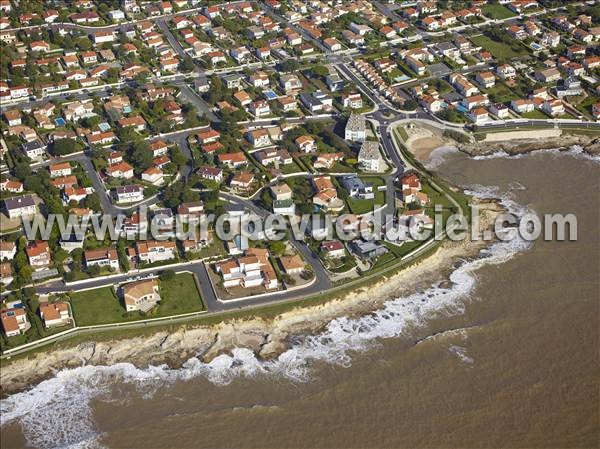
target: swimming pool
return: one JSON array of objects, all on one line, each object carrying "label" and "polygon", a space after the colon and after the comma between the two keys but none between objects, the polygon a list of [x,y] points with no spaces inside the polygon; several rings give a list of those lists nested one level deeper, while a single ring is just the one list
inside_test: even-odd
[{"label": "swimming pool", "polygon": [[66,122],[64,118],[60,117],[58,118],[56,118],[55,121],[56,126],[65,126],[66,124]]},{"label": "swimming pool", "polygon": [[263,94],[267,100],[274,100],[278,98],[278,96],[274,91],[270,90],[267,90],[263,92]]}]

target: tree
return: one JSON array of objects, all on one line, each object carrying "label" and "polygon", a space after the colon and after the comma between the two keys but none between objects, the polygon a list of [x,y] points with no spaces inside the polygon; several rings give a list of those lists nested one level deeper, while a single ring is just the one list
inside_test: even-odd
[{"label": "tree", "polygon": [[58,156],[70,154],[75,152],[79,150],[79,146],[75,140],[71,138],[63,138],[54,141],[52,145],[50,150],[53,155]]},{"label": "tree", "polygon": [[133,143],[132,148],[129,155],[129,160],[134,165],[134,169],[137,173],[141,173],[152,165],[153,161],[153,156],[147,141],[139,141]]},{"label": "tree", "polygon": [[179,67],[180,71],[185,72],[190,72],[194,70],[195,69],[195,65],[191,57],[187,56],[180,62]]},{"label": "tree", "polygon": [[179,168],[183,166],[187,163],[187,158],[184,153],[183,153],[179,147],[175,147],[171,149],[170,154],[172,162]]},{"label": "tree", "polygon": [[405,101],[403,105],[403,109],[409,111],[415,110],[417,107],[418,106],[415,100],[410,99],[406,101]]},{"label": "tree", "polygon": [[159,279],[163,282],[169,281],[175,278],[176,273],[172,270],[171,269],[167,269],[162,271],[159,277]]},{"label": "tree", "polygon": [[321,77],[325,77],[330,74],[328,68],[322,65],[314,65],[311,70],[314,75],[317,76]]}]

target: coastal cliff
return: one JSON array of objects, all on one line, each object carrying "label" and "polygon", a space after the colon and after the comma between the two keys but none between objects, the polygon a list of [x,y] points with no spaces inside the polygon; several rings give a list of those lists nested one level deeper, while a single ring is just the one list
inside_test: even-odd
[{"label": "coastal cliff", "polygon": [[529,136],[525,138],[515,138],[514,132],[507,132],[495,133],[496,139],[467,143],[457,143],[456,145],[459,150],[471,156],[485,156],[499,152],[503,152],[512,155],[524,154],[532,151],[550,149],[568,150],[573,147],[579,147],[585,152],[592,155],[596,155],[600,154],[600,136],[576,135],[561,134],[559,129],[557,135],[544,135],[543,131],[535,132],[529,131],[524,134]]},{"label": "coastal cliff", "polygon": [[[78,344],[66,342],[51,349],[12,361],[0,371],[0,390],[4,396],[24,389],[64,369],[88,365],[111,365],[127,361],[138,367],[165,364],[172,368],[177,368],[194,356],[206,362],[221,354],[240,347],[252,350],[258,358],[267,359],[276,357],[288,349],[293,336],[318,333],[332,320],[341,316],[353,317],[367,314],[382,307],[387,300],[423,289],[435,282],[446,279],[456,260],[475,257],[487,243],[465,240],[461,242],[444,242],[434,254],[394,274],[382,277],[375,283],[319,305],[299,307],[271,318],[261,317],[259,310],[254,318],[242,319],[230,319],[214,325],[182,325],[174,329],[158,330],[154,333],[137,337],[118,337],[96,341],[88,341]],[[496,201],[479,201],[481,213],[480,226],[484,230],[490,227],[494,218],[504,210]]]}]

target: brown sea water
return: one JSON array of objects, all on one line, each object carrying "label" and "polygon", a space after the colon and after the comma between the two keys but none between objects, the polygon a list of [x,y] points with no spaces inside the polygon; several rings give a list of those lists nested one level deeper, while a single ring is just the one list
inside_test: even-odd
[{"label": "brown sea water", "polygon": [[[264,368],[245,352],[237,355],[233,366],[189,367],[189,379],[164,382],[164,372],[116,367],[96,374],[93,367],[80,374],[81,392],[72,380],[63,382],[70,395],[50,384],[45,392],[33,390],[31,396],[53,395],[61,399],[54,408],[41,398],[38,407],[2,428],[2,448],[24,447],[26,439],[43,447],[59,447],[51,441],[98,441],[108,448],[185,448],[208,447],[262,448],[305,448],[514,447],[599,447],[599,391],[600,209],[600,164],[583,156],[543,152],[515,158],[472,160],[460,154],[448,154],[436,169],[449,180],[463,186],[497,186],[497,192],[537,213],[574,213],[578,220],[578,242],[535,242],[527,249],[520,247],[504,263],[483,264],[471,273],[472,288],[455,288],[451,297],[436,296],[436,291],[425,290],[423,297],[448,303],[425,320],[415,318],[414,307],[420,307],[419,291],[410,301],[415,304],[387,309],[390,315],[357,322],[341,322],[329,329],[319,341],[299,340],[287,364],[282,361]],[[457,273],[453,281],[470,285],[466,273]],[[396,324],[404,319],[403,310],[414,319],[403,327]],[[297,362],[304,357],[308,365]]]}]

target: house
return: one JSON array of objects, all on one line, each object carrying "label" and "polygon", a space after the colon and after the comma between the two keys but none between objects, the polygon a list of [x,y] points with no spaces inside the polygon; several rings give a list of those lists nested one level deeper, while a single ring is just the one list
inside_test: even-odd
[{"label": "house", "polygon": [[238,286],[245,288],[257,287],[262,285],[267,289],[276,289],[278,284],[275,271],[269,260],[268,250],[259,248],[248,248],[245,252],[244,256],[237,259],[232,259],[216,264],[215,268],[217,272],[221,274],[223,278],[223,287],[228,288]]},{"label": "house", "polygon": [[31,159],[39,159],[43,157],[45,153],[47,146],[39,141],[34,141],[30,142],[23,143],[21,147],[24,155]]},{"label": "house", "polygon": [[360,93],[356,92],[346,93],[342,95],[342,103],[344,108],[359,109],[363,108],[363,101]]},{"label": "house", "polygon": [[93,193],[93,188],[75,187],[65,187],[63,193],[63,202],[68,205],[72,201],[78,202],[86,198],[89,194]]},{"label": "house", "polygon": [[356,114],[352,113],[347,122],[345,129],[345,139],[351,141],[359,142],[363,142],[366,138],[366,120],[364,115]]},{"label": "house", "polygon": [[545,100],[540,109],[544,112],[551,116],[555,116],[564,114],[565,110],[563,102],[560,100],[555,99]]},{"label": "house", "polygon": [[483,108],[475,108],[467,114],[468,117],[472,122],[477,123],[481,123],[489,120],[489,116],[487,110]]},{"label": "house", "polygon": [[72,175],[66,176],[61,176],[54,178],[50,180],[50,184],[55,187],[59,189],[69,188],[77,186],[78,182],[76,176]]},{"label": "house", "polygon": [[502,119],[509,118],[510,116],[510,112],[509,108],[505,105],[501,103],[496,103],[491,105],[489,109],[491,113],[495,115],[499,118]]},{"label": "house", "polygon": [[303,135],[295,139],[295,144],[297,145],[300,152],[309,153],[317,150],[316,141],[311,137],[307,135]]},{"label": "house", "polygon": [[127,312],[138,311],[147,312],[156,306],[161,299],[159,292],[158,279],[146,279],[139,281],[133,282],[126,284],[121,287],[124,304]]},{"label": "house", "polygon": [[32,327],[27,317],[27,313],[25,309],[21,307],[13,307],[15,308],[3,309],[0,312],[0,321],[1,321],[3,330],[6,336],[10,338],[24,333]]},{"label": "house", "polygon": [[287,184],[281,183],[279,184],[275,184],[270,186],[270,188],[274,198],[279,201],[290,200],[292,199],[292,190]]},{"label": "house", "polygon": [[25,195],[16,197],[4,199],[4,206],[8,216],[11,219],[22,217],[29,217],[37,213],[37,207],[33,195]]},{"label": "house", "polygon": [[323,40],[323,43],[328,50],[333,51],[338,51],[342,49],[342,45],[341,44],[337,39],[333,38],[327,38]]},{"label": "house", "polygon": [[48,266],[51,262],[51,258],[50,253],[48,242],[39,240],[29,243],[25,249],[26,254],[30,265],[36,269],[40,267],[44,267]]},{"label": "house", "polygon": [[134,172],[133,167],[128,163],[123,161],[113,164],[109,165],[106,169],[106,174],[111,177],[115,178],[130,179],[134,177]]},{"label": "house", "polygon": [[134,116],[130,117],[123,117],[118,120],[119,126],[123,128],[131,127],[138,132],[146,130],[146,122],[142,116]]},{"label": "house", "polygon": [[516,112],[520,114],[535,111],[535,103],[530,99],[518,99],[516,100],[512,100],[510,105],[512,109]]},{"label": "house", "polygon": [[489,104],[489,99],[484,95],[474,95],[466,97],[462,101],[462,105],[469,111],[476,107],[481,106],[485,106]]},{"label": "house", "polygon": [[203,214],[204,210],[204,203],[200,201],[190,202],[183,203],[178,206],[177,211],[179,217],[182,222],[187,223],[198,222]]},{"label": "house", "polygon": [[98,45],[106,43],[113,42],[115,39],[115,33],[112,31],[97,31],[92,35],[92,39],[95,45]]},{"label": "house", "polygon": [[503,64],[496,67],[495,72],[496,70],[496,73],[501,79],[506,80],[514,79],[517,75],[516,70],[512,66],[507,64]]},{"label": "house", "polygon": [[314,168],[319,169],[329,169],[338,161],[342,160],[344,156],[342,152],[337,152],[333,153],[321,153],[317,154],[316,160],[313,164]]},{"label": "house", "polygon": [[50,46],[47,42],[43,41],[34,41],[29,44],[29,46],[31,51],[38,52],[48,52],[50,48]]},{"label": "house", "polygon": [[6,179],[7,180],[0,181],[0,190],[7,191],[13,193],[19,193],[23,192],[23,183],[19,181]]},{"label": "house", "polygon": [[253,173],[245,171],[240,171],[242,172],[235,173],[230,182],[230,187],[235,190],[240,191],[248,191],[251,187],[254,181],[255,181],[255,177]]},{"label": "house", "polygon": [[481,85],[486,88],[490,88],[494,86],[495,84],[495,77],[492,72],[488,71],[483,71],[485,72],[478,72],[476,76],[476,81]]},{"label": "house", "polygon": [[247,164],[248,160],[243,152],[238,151],[238,152],[219,154],[217,157],[220,165],[224,165],[230,168],[235,168],[240,167]]},{"label": "house", "polygon": [[202,145],[215,142],[219,140],[221,134],[217,131],[212,129],[209,129],[209,130],[201,132],[196,135],[198,142]]},{"label": "house", "polygon": [[152,166],[142,172],[141,177],[142,180],[150,183],[154,185],[162,185],[164,182],[164,175],[162,170],[158,167]]},{"label": "house", "polygon": [[422,186],[419,177],[414,173],[410,173],[403,176],[400,180],[400,184],[403,191],[408,189],[412,189],[421,190]]},{"label": "house", "polygon": [[278,104],[282,108],[284,112],[294,111],[298,109],[298,106],[297,101],[293,96],[289,95],[285,96],[282,96],[277,99]]},{"label": "house", "polygon": [[85,118],[91,117],[95,115],[93,111],[94,108],[92,100],[90,100],[83,102],[75,101],[66,105],[63,109],[63,115],[66,121],[71,121],[76,122]]},{"label": "house", "polygon": [[293,163],[293,159],[287,150],[283,149],[271,148],[267,150],[262,150],[257,152],[253,154],[254,156],[262,165],[279,164],[285,165]]},{"label": "house", "polygon": [[8,110],[4,112],[4,116],[9,126],[17,126],[22,124],[22,120],[21,119],[22,115],[20,111],[16,109],[12,109],[14,110]]},{"label": "house", "polygon": [[255,87],[263,88],[264,87],[268,87],[270,83],[269,76],[263,71],[256,71],[258,72],[253,72],[250,76],[248,80],[250,84],[251,84]]},{"label": "house", "polygon": [[595,119],[600,119],[600,103],[595,103],[592,107],[592,113]]},{"label": "house", "polygon": [[259,100],[252,102],[249,109],[252,114],[257,118],[269,115],[271,112],[270,108],[268,104],[265,100]]},{"label": "house", "polygon": [[62,176],[66,176],[71,175],[72,171],[70,162],[66,161],[65,162],[61,162],[49,165],[49,170],[51,178]]},{"label": "house", "polygon": [[554,68],[547,68],[549,69],[539,70],[535,71],[534,76],[537,81],[544,83],[551,83],[557,81],[561,79],[561,75],[558,69]]},{"label": "house", "polygon": [[247,132],[246,136],[249,142],[255,147],[260,147],[270,145],[271,143],[270,137],[267,129],[262,128]]},{"label": "house", "polygon": [[11,284],[14,279],[12,270],[12,266],[10,262],[3,262],[5,263],[0,263],[0,286],[7,286]]},{"label": "house", "polygon": [[0,261],[2,261],[6,259],[11,260],[15,255],[17,250],[15,242],[1,241],[0,239]]},{"label": "house", "polygon": [[121,186],[115,187],[114,192],[114,196],[117,203],[131,203],[140,201],[144,199],[144,190],[142,186],[136,185],[130,185],[126,186]]},{"label": "house", "polygon": [[94,266],[98,266],[102,268],[108,267],[112,271],[119,271],[119,260],[117,251],[113,248],[99,248],[101,249],[89,250],[84,252],[84,257],[86,268],[90,268]]},{"label": "house", "polygon": [[93,134],[89,134],[85,137],[90,145],[105,145],[114,142],[117,138],[114,132],[110,131],[105,132]]},{"label": "house", "polygon": [[153,263],[172,259],[177,257],[177,250],[175,242],[167,241],[161,241],[147,240],[149,241],[137,242],[135,246],[137,259],[142,263]]},{"label": "house", "polygon": [[346,252],[344,244],[339,241],[335,240],[333,241],[326,241],[321,243],[320,248],[323,253],[328,257],[337,259],[345,256]]},{"label": "house", "polygon": [[281,75],[279,82],[282,89],[287,93],[289,93],[293,91],[298,90],[302,88],[302,84],[299,78],[295,75]]},{"label": "house", "polygon": [[370,259],[376,258],[388,252],[388,249],[380,243],[372,241],[364,241],[360,240],[354,242],[351,244],[352,248],[356,253],[360,257],[365,260]]},{"label": "house", "polygon": [[66,302],[58,301],[53,303],[43,302],[39,305],[39,310],[40,316],[46,328],[59,327],[69,325],[72,320],[69,304]]},{"label": "house", "polygon": [[299,274],[303,272],[305,268],[305,264],[299,255],[296,254],[291,256],[284,256],[280,257],[279,261],[281,266],[284,273],[288,275]]},{"label": "house", "polygon": [[339,198],[336,190],[330,177],[326,176],[320,176],[313,179],[316,192],[313,198],[313,204],[325,211],[338,212],[344,208],[344,202]]},{"label": "house", "polygon": [[222,169],[214,167],[201,167],[197,172],[199,176],[205,179],[219,183],[223,182],[223,173]]},{"label": "house", "polygon": [[379,143],[376,141],[366,141],[366,140],[362,142],[361,147],[358,154],[358,161],[361,168],[365,171],[371,171],[376,172],[380,171],[382,164],[382,159],[379,150]]},{"label": "house", "polygon": [[449,76],[449,80],[459,93],[464,96],[468,96],[475,95],[479,93],[479,89],[472,84],[465,76],[459,73],[454,73]]},{"label": "house", "polygon": [[345,190],[347,191],[350,197],[359,199],[364,200],[369,200],[374,198],[373,185],[365,183],[357,175],[353,174],[353,175],[344,176],[340,178],[340,181]]},{"label": "house", "polygon": [[162,140],[159,139],[150,143],[150,150],[152,151],[153,157],[156,157],[164,155],[168,153],[168,147],[166,143]]}]

